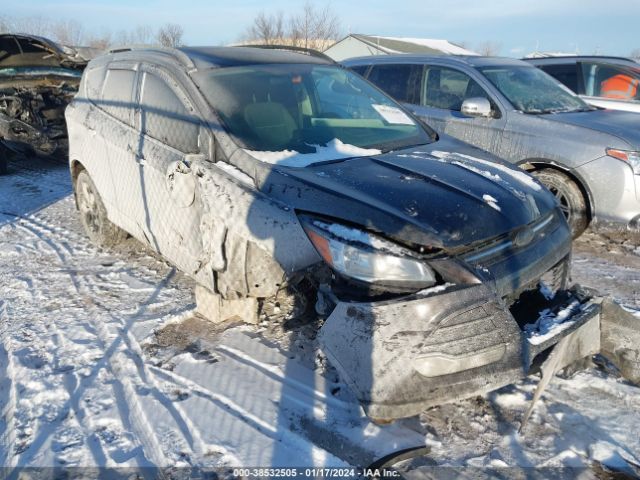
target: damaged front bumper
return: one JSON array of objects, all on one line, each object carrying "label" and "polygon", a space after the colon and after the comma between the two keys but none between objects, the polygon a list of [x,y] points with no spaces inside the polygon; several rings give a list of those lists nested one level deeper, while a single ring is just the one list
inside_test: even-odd
[{"label": "damaged front bumper", "polygon": [[[602,298],[584,299],[579,309],[552,334],[539,338],[533,338],[523,331],[505,303],[485,284],[462,287],[451,287],[443,291],[419,294],[398,301],[359,303],[338,302],[319,333],[319,339],[325,354],[357,396],[367,414],[372,418],[391,419],[413,416],[428,407],[481,394],[518,381],[533,371],[561,339],[571,336],[569,348],[564,351],[561,368],[573,362],[601,351],[601,332],[614,329],[608,319],[603,319]],[[630,327],[639,336],[638,321],[628,313],[623,322],[626,336]],[[614,309],[616,305],[607,300],[607,308]],[[609,339],[602,342],[615,345],[618,341]],[[618,320],[625,316],[616,311]]]}]

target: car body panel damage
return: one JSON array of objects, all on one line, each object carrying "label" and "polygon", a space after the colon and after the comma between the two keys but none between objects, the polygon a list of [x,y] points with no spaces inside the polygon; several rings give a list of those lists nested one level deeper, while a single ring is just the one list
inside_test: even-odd
[{"label": "car body panel damage", "polygon": [[202,253],[196,275],[205,280],[211,272],[215,272],[215,285],[212,277],[207,283],[208,287],[229,299],[239,298],[248,296],[262,298],[274,296],[294,274],[320,261],[320,257],[308,241],[293,210],[240,183],[225,180],[226,176],[213,165],[204,162],[193,166],[199,185],[199,191],[202,201],[201,230],[195,234],[202,240]]},{"label": "car body panel damage", "polygon": [[[198,311],[217,323],[236,316],[254,324],[261,318],[278,322],[306,312],[316,303],[322,348],[356,393],[370,415],[392,419],[413,414],[425,406],[458,399],[515,381],[527,373],[534,347],[524,347],[525,324],[532,324],[546,304],[530,298],[558,295],[550,316],[574,318],[560,310],[566,294],[571,244],[570,228],[552,194],[526,173],[447,135],[437,136],[398,104],[349,71],[319,59],[290,53],[247,48],[202,48],[196,49],[135,49],[119,51],[94,59],[84,71],[80,91],[66,112],[75,196],[96,228],[87,234],[98,243],[112,245],[124,230],[148,245],[195,280]],[[301,165],[278,164],[278,157],[301,160]],[[548,333],[552,345],[569,332]],[[94,187],[91,197],[77,184]],[[534,317],[522,320],[522,311]]]},{"label": "car body panel damage", "polygon": [[537,358],[549,357],[542,364],[541,390],[555,373],[577,361],[601,353],[615,365],[623,376],[636,384],[640,384],[638,343],[640,339],[640,320],[609,299],[600,297],[582,298],[580,311],[565,321],[568,328],[562,329],[542,343],[532,342],[503,303],[484,284],[465,288],[451,287],[444,292],[418,294],[401,302],[339,303],[320,330],[319,341],[328,357],[355,392],[369,416],[382,419],[412,416],[429,407],[484,393],[515,382],[540,368]]},{"label": "car body panel damage", "polygon": [[87,63],[90,56],[95,53],[88,49],[79,50],[61,46],[45,38],[26,35],[2,34],[0,38],[0,147],[5,155],[32,153],[65,157],[67,150],[67,135],[64,114],[65,108],[77,92],[82,70]]}]

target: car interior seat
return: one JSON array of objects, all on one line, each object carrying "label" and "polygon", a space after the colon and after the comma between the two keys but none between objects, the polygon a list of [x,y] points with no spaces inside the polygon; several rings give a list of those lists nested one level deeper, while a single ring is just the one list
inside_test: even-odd
[{"label": "car interior seat", "polygon": [[291,141],[297,129],[296,123],[289,111],[281,104],[281,103],[269,101],[263,102],[256,102],[247,104],[244,110],[244,119],[257,138],[264,144],[266,148],[272,151],[276,151],[284,149]]}]

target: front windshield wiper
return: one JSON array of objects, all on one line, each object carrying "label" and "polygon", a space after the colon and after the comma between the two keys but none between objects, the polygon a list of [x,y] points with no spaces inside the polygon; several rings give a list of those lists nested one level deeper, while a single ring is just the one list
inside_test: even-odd
[{"label": "front windshield wiper", "polygon": [[580,107],[582,108],[570,109],[557,108],[553,109],[546,109],[534,110],[524,111],[523,113],[534,115],[554,114],[563,113],[572,113],[579,112],[592,111],[596,109],[589,107]]},{"label": "front windshield wiper", "polygon": [[407,145],[401,145],[401,146],[383,149],[380,149],[382,154],[388,153],[399,150],[403,150],[407,149],[414,148],[433,143],[434,142],[421,142],[419,143]]},{"label": "front windshield wiper", "polygon": [[564,111],[560,113],[565,113],[584,112],[597,110],[596,108],[592,107],[582,107],[573,110],[569,110],[565,112]]}]

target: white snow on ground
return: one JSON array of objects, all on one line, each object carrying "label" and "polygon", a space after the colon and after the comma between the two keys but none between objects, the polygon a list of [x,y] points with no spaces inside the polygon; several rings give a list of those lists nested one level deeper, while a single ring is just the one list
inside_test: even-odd
[{"label": "white snow on ground", "polygon": [[304,167],[317,162],[360,156],[370,156],[382,153],[377,149],[366,149],[344,143],[338,139],[332,139],[326,146],[318,145],[311,145],[317,150],[312,153],[301,153],[292,150],[274,151],[259,151],[245,150],[246,153],[261,161],[272,164],[295,167]]},{"label": "white snow on ground", "polygon": [[[568,379],[554,378],[521,436],[515,432],[535,388],[535,376],[488,395],[430,409],[418,417],[379,427],[366,420],[346,385],[319,364],[314,368],[300,358],[306,344],[298,342],[295,348],[267,340],[264,326],[237,326],[179,345],[184,326],[193,319],[192,282],[131,240],[122,247],[107,252],[91,245],[80,230],[70,193],[67,168],[35,161],[0,178],[0,309],[0,460],[2,466],[174,466],[203,467],[216,466],[361,465],[401,448],[427,444],[433,449],[427,456],[405,462],[403,469],[409,479],[426,466],[520,466],[589,465],[593,460],[612,466],[640,463],[640,397],[636,387],[592,369]],[[176,329],[169,339],[176,351],[162,347],[158,335],[172,326]],[[589,278],[597,284],[599,272],[594,270]],[[640,303],[629,301],[627,306],[638,311]],[[640,270],[625,272],[638,280]]]}]

